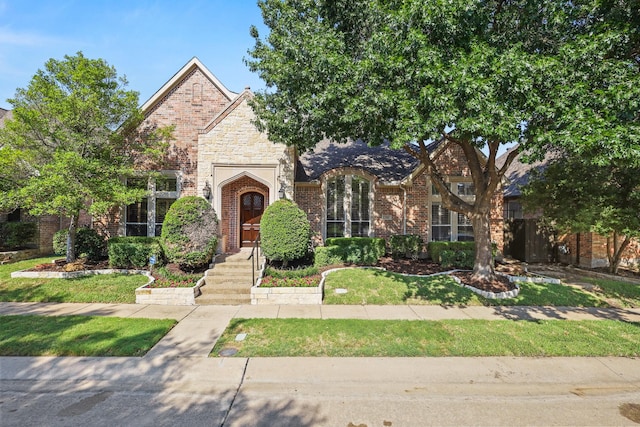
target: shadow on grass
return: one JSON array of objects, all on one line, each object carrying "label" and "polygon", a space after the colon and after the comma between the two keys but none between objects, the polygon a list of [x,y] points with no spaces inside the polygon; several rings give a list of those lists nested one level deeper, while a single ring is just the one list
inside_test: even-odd
[{"label": "shadow on grass", "polygon": [[175,324],[173,320],[134,319],[82,316],[44,316],[21,315],[17,316],[0,316],[3,328],[0,332],[0,356],[142,356],[156,344]]},{"label": "shadow on grass", "polygon": [[407,289],[402,298],[404,302],[416,301],[429,302],[427,303],[448,306],[455,305],[462,306],[467,305],[470,301],[478,299],[473,292],[460,286],[448,275],[441,275],[425,277],[405,276],[381,270],[375,270],[374,275],[379,277],[383,277],[403,284]]},{"label": "shadow on grass", "polygon": [[543,306],[566,307],[610,307],[607,303],[595,295],[577,288],[563,284],[545,283],[538,283],[520,282],[520,291],[517,297],[504,299],[483,299],[484,305],[489,306]]}]

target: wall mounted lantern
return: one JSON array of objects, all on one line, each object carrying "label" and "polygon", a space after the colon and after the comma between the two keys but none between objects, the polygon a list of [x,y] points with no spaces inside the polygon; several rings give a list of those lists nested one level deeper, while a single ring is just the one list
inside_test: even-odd
[{"label": "wall mounted lantern", "polygon": [[207,181],[203,189],[203,194],[204,198],[208,201],[211,201],[212,191],[208,181]]}]

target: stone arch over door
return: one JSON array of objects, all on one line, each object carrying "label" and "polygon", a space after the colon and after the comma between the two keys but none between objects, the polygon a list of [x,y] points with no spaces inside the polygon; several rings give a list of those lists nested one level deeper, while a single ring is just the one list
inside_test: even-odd
[{"label": "stone arch over door", "polygon": [[263,199],[263,208],[267,206],[269,202],[269,188],[262,183],[248,176],[243,176],[235,180],[228,183],[222,187],[221,196],[222,205],[221,212],[221,231],[225,244],[224,251],[237,251],[241,246],[241,199],[243,195],[251,193],[261,195]]}]

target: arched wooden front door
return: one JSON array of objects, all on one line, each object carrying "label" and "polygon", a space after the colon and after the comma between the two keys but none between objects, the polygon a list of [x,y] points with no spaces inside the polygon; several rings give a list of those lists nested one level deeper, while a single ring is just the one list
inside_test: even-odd
[{"label": "arched wooden front door", "polygon": [[241,230],[240,234],[241,238],[241,247],[247,247],[252,246],[259,233],[260,227],[260,221],[265,207],[264,204],[264,197],[261,193],[255,192],[250,192],[241,195],[240,206],[240,218]]}]

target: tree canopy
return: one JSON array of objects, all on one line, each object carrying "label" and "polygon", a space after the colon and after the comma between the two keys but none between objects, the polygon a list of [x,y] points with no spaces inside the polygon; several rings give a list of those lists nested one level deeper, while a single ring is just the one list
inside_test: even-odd
[{"label": "tree canopy", "polygon": [[49,59],[42,70],[38,70],[26,88],[17,89],[14,98],[7,101],[13,106],[13,116],[0,131],[0,145],[7,168],[0,178],[0,209],[10,210],[16,207],[26,208],[33,215],[53,214],[71,218],[67,259],[75,259],[73,240],[80,210],[96,215],[106,214],[111,207],[133,202],[145,196],[145,190],[127,188],[122,177],[131,176],[137,158],[155,159],[165,148],[164,140],[169,136],[167,129],[138,131],[143,116],[138,108],[138,92],[126,90],[127,81],[102,59],[88,59],[80,51],[74,56],[65,56],[63,60]]},{"label": "tree canopy", "polygon": [[[483,279],[492,275],[489,222],[490,202],[505,172],[520,150],[513,150],[500,170],[494,166],[500,144],[516,142],[533,157],[540,157],[549,146],[560,146],[571,152],[599,151],[596,161],[605,163],[616,157],[640,163],[640,58],[638,0],[603,1],[595,0],[561,1],[505,0],[485,1],[459,0],[444,2],[416,0],[260,0],[259,4],[270,33],[263,39],[255,28],[251,29],[255,44],[246,63],[265,81],[267,89],[252,100],[259,130],[267,131],[272,139],[307,151],[324,138],[340,142],[359,138],[374,146],[389,141],[394,148],[405,149],[421,161],[447,208],[467,215],[473,223],[476,243],[475,276]],[[426,142],[443,138],[460,146],[465,152],[476,191],[476,200],[472,205],[451,192],[426,150]],[[485,149],[489,154],[485,157],[476,149]]]},{"label": "tree canopy", "polygon": [[618,161],[610,165],[598,166],[583,157],[561,157],[550,163],[542,172],[534,173],[528,185],[523,188],[523,200],[528,211],[541,212],[544,218],[561,231],[568,232],[595,232],[607,237],[607,253],[610,271],[616,274],[624,251],[629,245],[632,237],[640,237],[640,174],[637,167]]}]

